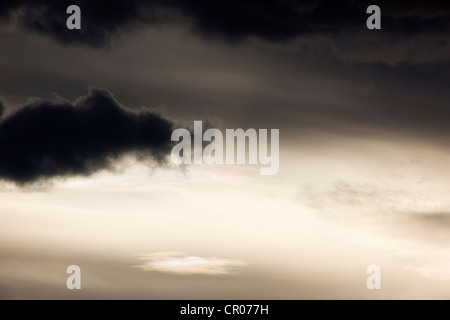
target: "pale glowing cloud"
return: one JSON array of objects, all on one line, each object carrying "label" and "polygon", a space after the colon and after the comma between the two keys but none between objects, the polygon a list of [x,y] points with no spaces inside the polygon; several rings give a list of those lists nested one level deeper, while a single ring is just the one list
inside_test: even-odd
[{"label": "pale glowing cloud", "polygon": [[246,265],[246,263],[242,261],[225,259],[213,257],[207,257],[188,256],[179,252],[154,252],[156,253],[144,254],[138,259],[144,262],[140,265],[136,266],[140,269],[146,271],[156,271],[177,274],[194,274],[217,275],[229,274],[236,270],[236,268],[242,267]]}]

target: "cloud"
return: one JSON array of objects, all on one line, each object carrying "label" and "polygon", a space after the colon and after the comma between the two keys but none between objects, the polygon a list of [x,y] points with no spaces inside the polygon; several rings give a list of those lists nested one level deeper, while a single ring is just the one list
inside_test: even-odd
[{"label": "cloud", "polygon": [[183,274],[187,275],[192,274],[219,275],[230,274],[237,268],[245,266],[246,263],[236,260],[231,260],[212,257],[206,258],[207,257],[188,256],[178,252],[157,252],[143,255],[138,259],[143,261],[143,264],[136,266],[140,269],[146,271],[155,271],[176,274]]},{"label": "cloud", "polygon": [[[22,28],[30,32],[45,35],[62,44],[85,45],[92,47],[99,48],[106,47],[118,36],[136,29],[142,23],[153,23],[151,1],[88,1],[82,0],[69,2],[54,0],[45,1],[39,0],[35,1],[23,0],[16,1],[2,1],[0,4],[0,19],[12,21],[16,21]],[[66,27],[66,20],[68,16],[66,12],[67,7],[73,4],[78,5],[81,9],[81,16],[82,26],[81,30],[68,30]]]},{"label": "cloud", "polygon": [[383,179],[379,181],[360,177],[357,182],[350,179],[342,179],[336,180],[331,183],[305,183],[296,196],[296,201],[315,210],[324,216],[329,215],[336,217],[349,217],[361,214],[369,214],[400,213],[415,214],[415,217],[421,217],[421,227],[427,225],[448,227],[449,215],[439,215],[435,214],[419,215],[418,214],[434,212],[447,212],[450,206],[450,202],[445,197],[447,190],[441,183],[430,168],[408,168],[393,170],[391,174],[382,173],[378,170]]},{"label": "cloud", "polygon": [[123,106],[114,98],[111,92],[101,88],[91,87],[87,96],[79,97],[72,103],[61,98],[57,101],[35,100],[23,106],[19,110],[0,121],[0,179],[11,181],[21,185],[54,178],[79,175],[88,176],[100,170],[110,170],[114,168],[116,161],[126,154],[133,154],[140,160],[150,160],[162,164],[171,147],[172,122],[149,110],[133,111]]},{"label": "cloud", "polygon": [[410,195],[405,193],[402,189],[396,188],[393,186],[379,186],[373,183],[356,183],[343,180],[337,180],[330,185],[319,187],[315,185],[311,185],[305,184],[297,195],[297,200],[303,204],[316,209],[330,211],[334,213],[336,211],[349,213],[355,211],[359,213],[363,211],[366,212],[390,210],[388,211],[397,210],[402,202],[398,200],[402,197],[402,201]]},{"label": "cloud", "polygon": [[[366,27],[366,8],[373,3],[369,1],[329,0],[284,1],[272,0],[244,0],[191,1],[169,0],[93,1],[79,0],[72,4],[78,4],[82,10],[82,29],[74,31],[65,27],[67,16],[65,11],[69,3],[55,0],[41,1],[20,0],[16,1],[3,1],[0,5],[0,20],[14,20],[27,31],[45,35],[64,45],[85,45],[97,48],[107,47],[116,39],[122,35],[132,33],[144,27],[172,25],[181,26],[202,37],[235,43],[242,42],[251,37],[261,39],[268,42],[283,43],[296,39],[302,39],[314,46],[324,46],[331,49],[343,60],[372,61],[386,61],[391,63],[399,61],[426,62],[443,59],[448,61],[450,20],[450,5],[441,1],[414,2],[406,1],[377,1],[382,11],[382,31],[369,31]],[[423,51],[424,42],[427,49]]]}]

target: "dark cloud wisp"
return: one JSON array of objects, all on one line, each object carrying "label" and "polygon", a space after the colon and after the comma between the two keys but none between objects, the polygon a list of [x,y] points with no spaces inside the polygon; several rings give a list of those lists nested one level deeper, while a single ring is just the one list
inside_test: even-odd
[{"label": "dark cloud wisp", "polygon": [[[102,0],[96,1],[88,1],[84,0],[74,1],[44,0],[5,0],[0,2],[0,20],[8,21],[15,17],[15,19],[22,28],[30,32],[44,35],[49,37],[53,40],[65,45],[84,45],[96,48],[100,48],[108,46],[118,35],[137,28],[140,24],[144,23],[148,24],[154,22],[150,1],[106,1]],[[68,17],[66,10],[69,5],[78,5],[81,9],[81,16],[82,26],[81,30],[68,30],[66,27],[66,21]]]},{"label": "dark cloud wisp", "polygon": [[119,104],[108,90],[90,87],[89,95],[78,98],[74,103],[66,101],[55,102],[39,100],[23,106],[17,112],[0,120],[0,178],[21,185],[54,178],[78,175],[87,176],[101,170],[114,168],[115,161],[127,154],[134,154],[140,159],[163,163],[166,156],[171,150],[171,135],[173,128],[173,123],[157,114],[149,111],[132,111]]}]

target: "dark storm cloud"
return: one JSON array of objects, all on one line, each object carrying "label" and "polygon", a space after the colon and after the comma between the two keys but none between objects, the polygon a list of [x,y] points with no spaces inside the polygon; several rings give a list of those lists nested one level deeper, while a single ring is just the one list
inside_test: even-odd
[{"label": "dark storm cloud", "polygon": [[11,115],[0,121],[0,179],[12,181],[18,184],[24,184],[56,177],[79,175],[87,176],[100,170],[113,168],[115,160],[128,153],[135,153],[139,159],[152,159],[162,163],[166,154],[170,152],[171,136],[173,124],[159,115],[148,111],[134,112],[124,107],[117,102],[109,91],[97,88],[90,88],[89,95],[79,98],[73,103],[66,101],[53,102],[40,100],[27,104]]},{"label": "dark storm cloud", "polygon": [[[0,2],[0,17],[9,18],[16,12],[21,25],[30,31],[44,34],[61,43],[68,44],[84,44],[96,47],[107,46],[115,36],[144,25],[180,23],[180,18],[189,24],[193,31],[205,37],[238,41],[248,36],[254,36],[268,41],[281,42],[301,36],[315,34],[331,36],[342,33],[352,35],[356,32],[366,32],[365,23],[367,18],[366,9],[373,1],[325,0],[286,1],[274,0],[248,0],[186,1],[174,0],[90,1],[26,0]],[[390,34],[410,35],[425,34],[445,34],[449,31],[450,19],[450,4],[440,1],[376,1],[382,9],[383,27]],[[71,4],[78,4],[82,10],[82,30],[68,30],[65,26],[67,15],[64,10]]]}]

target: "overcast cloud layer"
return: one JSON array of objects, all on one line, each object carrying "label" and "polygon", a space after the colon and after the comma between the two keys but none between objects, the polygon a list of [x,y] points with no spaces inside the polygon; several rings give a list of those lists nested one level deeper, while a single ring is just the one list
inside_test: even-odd
[{"label": "overcast cloud layer", "polygon": [[[0,298],[191,298],[275,299],[348,298],[449,298],[450,169],[449,144],[450,4],[439,1],[339,1],[329,0],[283,1],[229,0],[207,1],[155,0],[105,1],[10,0],[0,2]],[[261,176],[256,166],[224,165],[193,165],[182,171],[165,168],[173,128],[191,128],[195,119],[219,129],[280,129],[280,169],[277,175]],[[66,268],[73,263],[82,268],[82,291],[66,290]],[[66,29],[66,7],[78,3],[82,12],[82,30]],[[382,268],[382,291],[366,289],[367,266],[375,264]],[[381,6],[381,30],[366,29],[367,7],[373,3]],[[164,167],[149,177],[147,164]],[[42,183],[55,185],[53,189],[34,188]],[[127,167],[119,174],[113,169]]]}]

